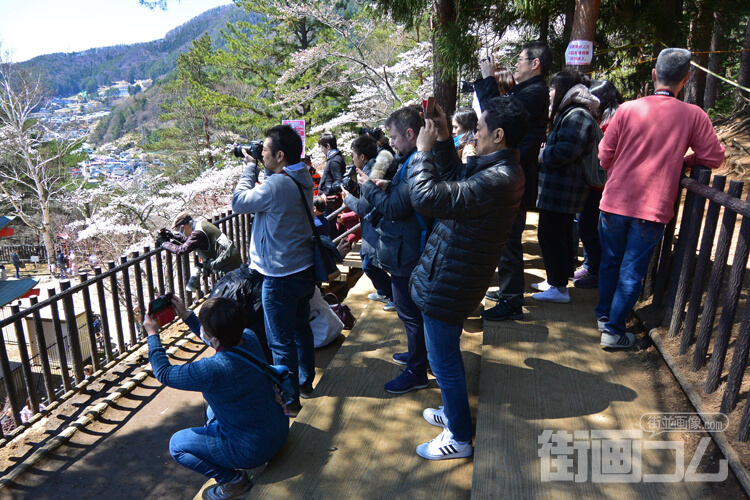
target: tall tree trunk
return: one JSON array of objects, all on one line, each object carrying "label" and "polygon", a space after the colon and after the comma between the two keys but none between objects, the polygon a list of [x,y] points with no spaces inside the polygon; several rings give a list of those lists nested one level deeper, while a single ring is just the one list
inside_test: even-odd
[{"label": "tall tree trunk", "polygon": [[433,33],[433,56],[434,78],[433,90],[436,100],[449,118],[454,112],[456,107],[457,93],[457,74],[455,61],[444,60],[437,48],[437,37],[444,36],[447,31],[447,27],[453,20],[455,16],[455,9],[453,0],[435,0],[433,5],[435,14],[435,29]]},{"label": "tall tree trunk", "polygon": [[[574,18],[570,37],[567,41],[576,40],[594,41],[596,30],[596,25],[601,4],[601,0],[576,0]],[[591,64],[585,65],[574,65],[569,67],[584,73],[590,70]]]},{"label": "tall tree trunk", "polygon": [[[717,74],[721,74],[725,56],[723,52],[726,47],[726,40],[721,21],[720,15],[717,11],[714,15],[714,24],[709,57],[709,62],[708,69]],[[709,109],[715,107],[720,80],[709,73],[706,77],[706,84],[704,98],[704,108]]]},{"label": "tall tree trunk", "polygon": [[539,40],[544,43],[548,45],[549,31],[549,14],[545,14],[540,21],[539,25],[540,33]]},{"label": "tall tree trunk", "polygon": [[686,45],[680,35],[680,23],[676,21],[682,18],[683,14],[683,4],[682,0],[660,0],[656,6],[654,22],[654,29],[655,39],[665,45],[658,43],[654,44],[655,50],[654,57],[657,57],[659,52],[664,48],[671,47],[683,47]]},{"label": "tall tree trunk", "polygon": [[[741,54],[740,65],[738,77],[738,83],[745,87],[750,87],[750,19],[749,17],[746,30],[745,39],[743,46],[742,45],[743,51]],[[737,106],[743,106],[747,103],[739,97],[742,96],[746,98],[750,98],[750,93],[738,89]]]},{"label": "tall tree trunk", "polygon": [[[697,15],[691,23],[688,47],[694,55],[694,60],[701,66],[706,67],[708,63],[708,51],[710,47],[712,20],[712,16],[707,1],[701,1],[698,6],[699,11]],[[701,70],[694,68],[685,89],[684,101],[703,107],[706,81],[706,74]]]},{"label": "tall tree trunk", "polygon": [[214,168],[214,160],[213,155],[211,151],[211,140],[210,128],[208,119],[204,114],[203,121],[204,145],[208,152],[208,164],[209,168]]},{"label": "tall tree trunk", "polygon": [[575,0],[568,0],[565,9],[565,21],[563,27],[563,40],[570,40],[575,16],[575,11],[576,5]]}]

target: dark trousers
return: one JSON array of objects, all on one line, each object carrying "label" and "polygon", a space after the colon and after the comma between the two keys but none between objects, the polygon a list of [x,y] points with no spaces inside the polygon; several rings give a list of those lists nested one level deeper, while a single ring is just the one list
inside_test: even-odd
[{"label": "dark trousers", "polygon": [[427,351],[425,343],[424,323],[422,314],[412,299],[409,290],[409,277],[391,276],[393,300],[399,319],[404,323],[407,339],[408,351],[407,368],[414,374],[420,377],[426,376],[426,372],[428,364],[427,357]]},{"label": "dark trousers", "polygon": [[560,287],[567,287],[568,279],[573,273],[573,265],[575,254],[571,236],[574,226],[574,214],[567,214],[539,209],[538,239],[547,275],[547,281],[551,286]]},{"label": "dark trousers", "polygon": [[13,264],[15,268],[15,276],[17,279],[21,279],[20,272],[20,266],[19,264],[14,262]]},{"label": "dark trousers", "polygon": [[585,206],[578,218],[578,231],[580,239],[583,245],[585,256],[584,264],[592,275],[598,275],[602,254],[602,247],[600,242],[598,225],[599,223],[599,204],[601,200],[603,191],[593,189],[589,191]]},{"label": "dark trousers", "polygon": [[392,287],[390,275],[385,271],[374,264],[371,256],[360,253],[363,271],[372,282],[378,294],[382,296],[386,296],[389,300],[392,300]]},{"label": "dark trousers", "polygon": [[522,242],[522,236],[526,223],[526,212],[525,208],[521,207],[513,224],[509,238],[506,244],[498,266],[499,294],[505,298],[509,299],[514,298],[523,298],[524,286],[524,268]]}]

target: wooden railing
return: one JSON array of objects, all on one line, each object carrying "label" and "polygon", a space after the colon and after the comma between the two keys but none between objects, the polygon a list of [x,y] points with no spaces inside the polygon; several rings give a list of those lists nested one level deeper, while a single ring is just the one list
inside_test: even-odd
[{"label": "wooden railing", "polygon": [[[151,300],[168,292],[177,293],[189,307],[208,294],[217,276],[211,275],[207,280],[200,276],[200,287],[194,294],[185,290],[190,271],[189,255],[176,256],[160,248],[152,250],[146,246],[141,254],[135,251],[130,258],[123,256],[118,263],[108,261],[106,270],[96,266],[93,277],[82,271],[78,276],[78,285],[66,280],[60,282],[60,289],[47,288],[47,299],[41,301],[31,296],[31,306],[21,310],[17,304],[11,306],[11,315],[0,321],[0,374],[2,378],[0,389],[0,405],[4,402],[8,410],[2,419],[12,419],[12,425],[1,426],[17,428],[8,437],[0,429],[0,445],[22,431],[21,410],[27,397],[34,414],[43,400],[49,409],[85,385],[84,366],[90,363],[95,371],[108,369],[143,344],[144,333],[140,325],[141,318]],[[244,263],[248,260],[252,216],[229,213],[214,217],[213,221],[237,246]],[[83,304],[83,323],[79,325],[74,300]],[[51,318],[51,327],[45,328],[41,315]],[[29,347],[38,353],[30,358]],[[11,361],[19,364],[15,370],[11,369]],[[92,299],[96,295],[96,308]]]},{"label": "wooden railing", "polygon": [[30,262],[33,255],[39,258],[39,262],[48,262],[46,248],[42,245],[15,245],[5,244],[0,247],[0,262],[12,263],[11,253],[15,250],[18,254],[20,259],[26,262]]},{"label": "wooden railing", "polygon": [[[660,250],[656,252],[643,290],[642,299],[652,294],[654,308],[662,313],[661,324],[669,327],[669,338],[676,338],[681,335],[679,354],[686,357],[692,351],[692,371],[705,373],[704,393],[711,394],[719,388],[731,338],[735,340],[734,353],[722,399],[721,412],[730,413],[736,408],[750,350],[750,300],[746,300],[739,330],[736,334],[732,333],[740,302],[750,247],[750,203],[741,199],[743,182],[731,181],[727,190],[725,176],[715,175],[709,187],[710,171],[702,167],[693,167],[690,178],[683,177],[680,184],[686,191],[677,241],[673,246],[680,198],[675,203],[675,217],[667,226]],[[750,439],[750,406],[746,402],[737,437],[741,442]],[[718,240],[714,243],[722,206],[724,208]],[[742,217],[739,233],[735,239],[735,228],[738,214]],[[727,266],[731,248],[736,241],[731,268]],[[713,349],[708,363],[708,351],[713,336]],[[714,327],[719,305],[721,309],[718,325]]]}]

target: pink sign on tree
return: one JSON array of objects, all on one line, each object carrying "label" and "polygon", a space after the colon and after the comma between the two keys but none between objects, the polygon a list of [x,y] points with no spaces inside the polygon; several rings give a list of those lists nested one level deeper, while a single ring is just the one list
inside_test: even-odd
[{"label": "pink sign on tree", "polygon": [[302,140],[303,149],[302,150],[302,154],[304,155],[306,150],[305,143],[305,120],[282,120],[282,125],[288,125],[292,127],[298,133]]}]

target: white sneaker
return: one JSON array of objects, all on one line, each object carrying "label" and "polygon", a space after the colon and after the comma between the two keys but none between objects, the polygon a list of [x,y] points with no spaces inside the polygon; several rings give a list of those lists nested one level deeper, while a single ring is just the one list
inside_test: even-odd
[{"label": "white sneaker", "polygon": [[368,294],[368,299],[371,300],[386,303],[390,302],[386,295],[381,295],[376,292],[375,292]]},{"label": "white sneaker", "polygon": [[606,330],[602,331],[600,346],[604,348],[621,349],[625,349],[633,346],[635,342],[635,338],[634,334],[627,332],[623,335],[616,335]]},{"label": "white sneaker", "polygon": [[554,287],[550,287],[548,290],[541,292],[533,294],[532,297],[533,299],[544,302],[563,303],[570,303],[570,297],[567,288]]},{"label": "white sneaker", "polygon": [[597,319],[597,323],[598,329],[601,332],[605,331],[606,323],[609,322],[609,318],[605,316],[604,316]]},{"label": "white sneaker", "polygon": [[545,281],[537,283],[533,283],[531,284],[531,288],[543,292],[548,290],[552,287],[551,286],[546,280]]},{"label": "white sneaker", "polygon": [[453,438],[452,434],[448,429],[444,429],[442,433],[434,439],[426,443],[417,446],[416,450],[418,455],[423,458],[431,460],[439,460],[469,457],[473,455],[473,448],[470,442],[461,444]]},{"label": "white sneaker", "polygon": [[423,416],[426,421],[432,425],[440,427],[447,429],[448,425],[448,421],[444,413],[444,406],[440,406],[438,409],[426,408],[423,412]]}]

